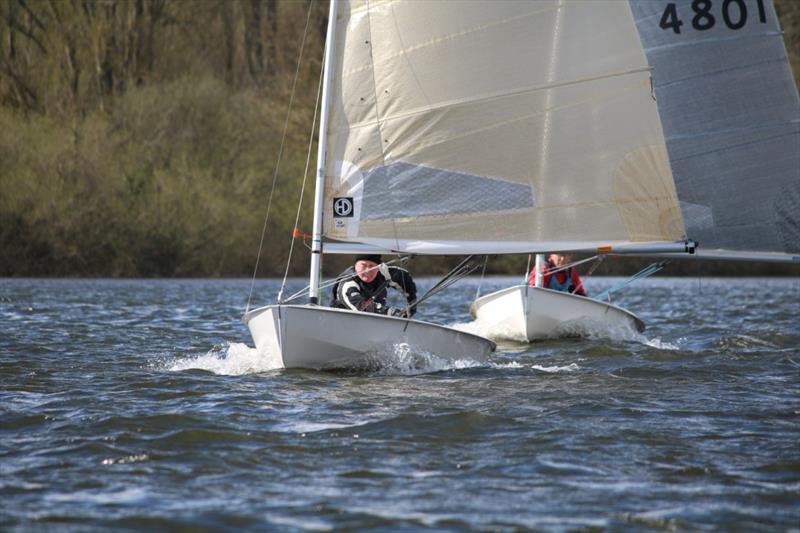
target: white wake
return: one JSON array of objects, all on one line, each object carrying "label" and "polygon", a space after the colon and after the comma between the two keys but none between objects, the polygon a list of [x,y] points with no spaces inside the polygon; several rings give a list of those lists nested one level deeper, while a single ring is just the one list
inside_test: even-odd
[{"label": "white wake", "polygon": [[195,369],[204,370],[221,375],[243,375],[270,371],[283,368],[282,362],[278,354],[261,353],[257,350],[242,343],[231,343],[223,349],[218,348],[212,349],[206,354],[175,359],[166,364],[166,370],[175,372]]}]

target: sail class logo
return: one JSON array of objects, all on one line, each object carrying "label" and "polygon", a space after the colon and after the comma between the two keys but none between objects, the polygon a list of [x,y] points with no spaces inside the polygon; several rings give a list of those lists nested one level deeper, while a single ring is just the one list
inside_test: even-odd
[{"label": "sail class logo", "polygon": [[352,217],[354,212],[353,205],[353,197],[335,197],[333,200],[333,211],[336,217]]}]

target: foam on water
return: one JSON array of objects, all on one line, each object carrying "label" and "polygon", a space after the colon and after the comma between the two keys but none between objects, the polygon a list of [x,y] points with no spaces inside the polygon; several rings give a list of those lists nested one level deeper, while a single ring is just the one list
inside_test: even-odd
[{"label": "foam on water", "polygon": [[[381,375],[413,375],[485,366],[481,362],[469,359],[453,359],[443,358],[432,353],[418,349],[407,343],[390,344],[386,349],[366,354],[363,361],[363,368],[373,371]],[[356,367],[362,367],[361,363]]]},{"label": "foam on water", "polygon": [[575,363],[570,363],[572,364],[562,366],[554,365],[550,366],[536,365],[531,365],[531,368],[545,372],[549,373],[572,372],[579,370],[581,368]]},{"label": "foam on water", "polygon": [[657,337],[652,339],[648,339],[643,335],[639,335],[642,339],[640,342],[654,348],[661,350],[669,350],[676,351],[682,349],[679,345],[670,342],[664,341]]},{"label": "foam on water", "polygon": [[529,365],[524,364],[517,361],[512,361],[507,363],[488,363],[490,368],[501,370],[516,369],[522,369],[529,368],[549,373],[573,372],[581,369],[575,362],[568,365],[552,365],[548,366],[535,364]]},{"label": "foam on water", "polygon": [[216,348],[203,355],[172,360],[165,365],[165,369],[169,371],[182,371],[194,369],[205,370],[221,375],[240,375],[264,372],[283,368],[282,362],[278,354],[261,353],[257,350],[242,343],[231,343],[223,349]]},{"label": "foam on water", "polygon": [[[406,343],[396,343],[366,354],[359,360],[347,364],[346,368],[358,371],[365,371],[379,375],[414,375],[485,366],[485,363],[470,359],[448,359],[416,348]],[[207,354],[173,359],[153,365],[157,368],[173,372],[192,370],[204,370],[220,375],[242,375],[260,373],[284,368],[281,359],[277,354],[261,353],[256,349],[241,343],[230,343],[227,347],[211,349]]]},{"label": "foam on water", "polygon": [[118,490],[105,492],[90,490],[85,490],[76,492],[62,493],[57,492],[45,495],[45,500],[53,502],[82,503],[90,502],[102,505],[116,505],[140,503],[146,501],[150,495],[145,488],[137,487],[131,487]]},{"label": "foam on water", "polygon": [[103,465],[126,464],[130,464],[134,463],[147,461],[151,458],[146,454],[139,454],[137,455],[132,455],[121,457],[104,459],[101,464]]},{"label": "foam on water", "polygon": [[516,361],[512,361],[508,363],[490,363],[489,366],[495,369],[520,369],[525,368],[525,365]]}]

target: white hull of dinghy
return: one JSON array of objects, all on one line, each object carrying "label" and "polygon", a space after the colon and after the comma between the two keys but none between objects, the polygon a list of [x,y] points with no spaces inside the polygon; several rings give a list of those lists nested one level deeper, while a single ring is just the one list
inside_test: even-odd
[{"label": "white hull of dinghy", "polygon": [[476,335],[447,327],[414,320],[362,312],[307,305],[275,305],[255,309],[242,317],[249,329],[259,352],[280,354],[285,368],[301,368],[320,369],[361,367],[384,354],[391,354],[400,346],[406,347],[413,353],[429,354],[443,360],[465,360],[483,362],[496,347],[492,341]]},{"label": "white hull of dinghy", "polygon": [[587,335],[594,332],[622,327],[634,329],[639,332],[643,332],[646,326],[637,316],[622,308],[589,298],[549,289],[520,285],[501,290],[482,297],[473,302],[470,310],[473,317],[479,321],[482,332],[487,332],[491,338],[534,341],[540,339]]}]

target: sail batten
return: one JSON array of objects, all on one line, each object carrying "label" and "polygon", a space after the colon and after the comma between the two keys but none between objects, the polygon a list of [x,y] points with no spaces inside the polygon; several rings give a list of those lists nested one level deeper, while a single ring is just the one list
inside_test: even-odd
[{"label": "sail batten", "polygon": [[[652,46],[648,48],[651,52],[656,52],[673,49],[690,48],[698,44],[704,44],[730,42],[760,39],[764,37],[776,37],[782,46],[783,41],[783,32],[777,31],[771,31],[755,35],[744,34],[742,35],[734,35],[726,37],[711,37],[703,39],[697,39],[687,42],[671,42]],[[638,0],[631,0],[635,2]]]},{"label": "sail batten", "polygon": [[[622,77],[643,72],[650,72],[650,67],[641,67],[621,72],[609,73],[582,79],[571,80],[545,85],[520,89],[513,92],[500,93],[440,103],[434,106],[429,106],[392,115],[382,114],[381,121],[387,122],[412,118],[426,113],[439,112],[452,108],[486,103],[496,100],[521,96],[538,92],[567,87],[584,83],[589,83],[609,78]],[[345,132],[356,129],[374,127],[375,122],[371,120],[360,123],[348,124],[337,132]],[[549,112],[545,108],[542,112]]]},{"label": "sail batten", "polygon": [[[673,135],[670,140],[699,139],[720,135],[731,134],[746,134],[753,133],[765,130],[774,129],[787,126],[793,129],[788,132],[777,137],[794,134],[795,130],[800,123],[800,119],[794,119],[773,123],[768,123],[752,126],[745,126],[707,132],[693,132]],[[762,137],[762,136],[752,142],[761,142],[770,141],[776,137]]]}]

